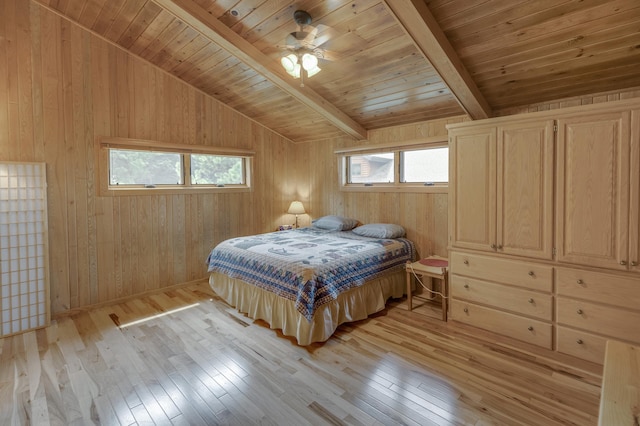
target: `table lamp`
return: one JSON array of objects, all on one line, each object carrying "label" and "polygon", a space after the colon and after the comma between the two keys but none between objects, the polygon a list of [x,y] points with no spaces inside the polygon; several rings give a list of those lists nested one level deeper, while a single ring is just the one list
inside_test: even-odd
[{"label": "table lamp", "polygon": [[295,215],[296,220],[295,225],[296,230],[298,227],[298,215],[306,213],[303,204],[299,201],[293,201],[290,205],[288,209],[287,213]]}]

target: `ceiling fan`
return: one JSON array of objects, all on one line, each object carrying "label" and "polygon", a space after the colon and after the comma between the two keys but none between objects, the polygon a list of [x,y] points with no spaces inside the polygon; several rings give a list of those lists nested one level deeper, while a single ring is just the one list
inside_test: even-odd
[{"label": "ceiling fan", "polygon": [[301,86],[304,87],[304,77],[309,78],[321,71],[318,65],[318,59],[335,60],[338,55],[323,48],[322,45],[328,42],[331,38],[335,36],[336,31],[325,25],[320,24],[316,26],[311,26],[312,18],[310,14],[303,10],[296,10],[293,15],[293,20],[298,25],[298,30],[292,32],[286,36],[282,44],[277,46],[281,49],[285,50],[285,54],[281,59],[281,63],[283,67],[289,74],[295,78],[301,78]]}]

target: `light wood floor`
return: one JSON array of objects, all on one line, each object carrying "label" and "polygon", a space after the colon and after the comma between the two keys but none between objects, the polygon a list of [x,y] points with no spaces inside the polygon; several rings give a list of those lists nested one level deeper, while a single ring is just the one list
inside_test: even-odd
[{"label": "light wood floor", "polygon": [[413,425],[596,425],[601,375],[596,366],[571,362],[561,363],[546,357],[544,351],[521,353],[503,343],[484,343],[464,328],[444,323],[417,312],[407,312],[401,301],[392,302],[387,310],[364,321],[342,327],[328,342],[303,348],[265,326],[242,316],[216,297],[205,282],[58,319],[48,328],[0,340],[0,425],[51,424],[57,425],[92,424],[276,425],[335,424],[376,425],[404,424]]}]

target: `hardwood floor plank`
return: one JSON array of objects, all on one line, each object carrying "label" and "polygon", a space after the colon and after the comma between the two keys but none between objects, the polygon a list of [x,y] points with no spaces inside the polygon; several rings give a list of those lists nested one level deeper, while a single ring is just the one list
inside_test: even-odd
[{"label": "hardwood floor plank", "polygon": [[[174,401],[184,400],[184,404],[178,405],[184,407],[183,412],[188,413],[193,417],[196,416],[204,421],[205,424],[219,424],[220,418],[213,412],[211,401],[216,400],[215,397],[211,398],[203,399],[202,394],[203,391],[194,389],[193,384],[189,382],[178,372],[169,374],[176,389],[180,392],[181,396],[177,395],[174,397]],[[225,411],[224,406],[223,409],[218,411],[219,414]],[[193,424],[198,424],[198,421]]]},{"label": "hardwood floor plank", "polygon": [[64,406],[63,393],[64,388],[58,379],[58,375],[50,348],[45,347],[41,354],[41,363],[42,371],[41,382],[43,386],[47,402],[47,418],[51,419],[50,423],[56,424],[57,423],[64,424],[67,417]]},{"label": "hardwood floor plank", "polygon": [[47,373],[47,377],[51,384],[51,389],[48,393],[48,397],[51,402],[49,406],[49,417],[53,419],[60,419],[61,423],[71,423],[82,420],[82,414],[78,399],[72,386],[70,381],[68,368],[63,354],[58,344],[54,342],[43,355],[43,368]]},{"label": "hardwood floor plank", "polygon": [[267,418],[264,411],[243,394],[237,387],[234,381],[228,380],[222,373],[213,377],[213,380],[227,392],[219,398],[219,399],[232,414],[245,424],[257,421],[261,423],[277,425],[272,419]]},{"label": "hardwood floor plank", "polygon": [[29,383],[30,399],[34,399],[40,385],[42,371],[41,370],[41,366],[37,342],[35,332],[28,332],[22,335],[25,348],[27,367],[29,372],[28,379]]},{"label": "hardwood floor plank", "polygon": [[[206,420],[202,417],[191,403],[189,398],[184,395],[178,387],[171,375],[175,376],[179,374],[169,360],[160,351],[147,356],[147,362],[154,372],[157,382],[149,387],[167,415],[173,423],[187,422],[189,424],[206,424]],[[171,406],[172,410],[166,408]]]},{"label": "hardwood floor plank", "polygon": [[131,408],[132,412],[135,419],[136,424],[156,424],[147,411],[144,405],[141,404]]},{"label": "hardwood floor plank", "polygon": [[264,400],[263,395],[269,394],[269,389],[265,386],[261,386],[256,383],[263,383],[266,381],[260,379],[256,380],[254,376],[248,376],[246,383],[251,387],[242,392],[248,397],[252,399],[266,414],[270,418],[277,424],[297,424],[301,425],[309,422],[306,418],[299,414],[295,407],[290,404],[284,397],[286,392],[280,394],[279,403],[275,404],[270,400]]},{"label": "hardwood floor plank", "polygon": [[277,424],[274,420],[267,417],[264,412],[253,404],[249,404],[249,406],[243,405],[249,401],[243,396],[239,395],[239,393],[234,392],[232,393],[228,393],[222,396],[220,400],[227,408],[229,412],[236,418],[239,423],[236,424],[260,424],[277,426]]},{"label": "hardwood floor plank", "polygon": [[23,378],[26,373],[19,368],[20,360],[15,360],[9,364],[9,365],[13,374],[13,385],[6,401],[12,401],[12,407],[10,407],[10,411],[7,418],[8,420],[7,424],[14,424],[16,425],[27,424],[30,413],[30,409],[28,405],[28,397],[25,393],[22,384],[21,375]]},{"label": "hardwood floor plank", "polygon": [[308,405],[308,406],[313,412],[323,419],[326,424],[335,425],[345,425],[346,423],[342,421],[339,417],[334,414],[335,412],[332,407],[326,407],[319,403],[315,401]]},{"label": "hardwood floor plank", "polygon": [[343,396],[343,398],[375,417],[376,419],[384,424],[389,423],[395,424],[418,425],[436,425],[438,424],[421,418],[421,421],[416,421],[403,415],[392,409],[383,402],[368,393],[364,393],[356,392],[357,393],[346,392]]},{"label": "hardwood floor plank", "polygon": [[92,417],[93,401],[99,394],[98,386],[84,368],[77,369],[79,370],[69,372],[69,379],[73,392],[76,396],[78,401],[80,411],[84,420],[88,422],[91,421]]},{"label": "hardwood floor plank", "polygon": [[175,362],[176,368],[180,376],[172,374],[170,376],[183,393],[189,389],[180,387],[181,384],[186,383],[192,388],[193,392],[186,392],[191,395],[195,391],[216,416],[228,409],[219,401],[219,397],[225,395],[226,391],[219,386],[215,381],[190,358],[185,355],[174,357],[170,361]]},{"label": "hardwood floor plank", "polygon": [[110,402],[113,410],[120,424],[125,424],[129,425],[135,422],[135,418],[120,389],[120,386],[107,386],[106,393]]},{"label": "hardwood floor plank", "polygon": [[31,410],[30,417],[30,423],[34,425],[42,425],[49,424],[49,412],[46,395],[42,387],[41,390],[37,391],[33,398],[30,401]]},{"label": "hardwood floor plank", "polygon": [[45,329],[0,339],[0,424],[45,424],[56,425],[97,424],[280,425],[572,425],[588,426],[597,424],[601,371],[590,364],[536,349],[524,350],[505,341],[484,339],[465,327],[403,310],[402,301],[391,301],[387,309],[363,321],[342,325],[328,342],[302,347],[260,321],[253,321],[226,304],[204,283],[198,283],[59,318]]},{"label": "hardwood floor plank", "polygon": [[[156,381],[148,384],[148,388],[160,407],[168,418],[172,419],[182,414],[181,410],[177,406],[173,401],[173,400],[167,393],[164,387],[164,385]],[[162,380],[163,384],[166,380]]]},{"label": "hardwood floor plank", "polygon": [[97,418],[100,424],[111,425],[119,424],[120,423],[116,414],[113,408],[109,399],[108,395],[104,394],[96,397],[95,400],[95,405],[97,414]]}]

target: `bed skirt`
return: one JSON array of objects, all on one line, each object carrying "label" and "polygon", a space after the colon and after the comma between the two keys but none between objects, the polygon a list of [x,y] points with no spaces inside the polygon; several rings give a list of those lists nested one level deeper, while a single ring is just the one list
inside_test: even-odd
[{"label": "bed skirt", "polygon": [[406,292],[406,278],[403,268],[370,281],[360,287],[352,289],[339,295],[337,299],[318,308],[310,322],[295,309],[295,302],[281,297],[240,280],[215,272],[210,274],[209,282],[212,289],[226,302],[251,318],[266,321],[272,329],[281,329],[284,335],[295,337],[299,345],[305,346],[315,342],[327,341],[340,324],[361,320],[376,312],[383,310],[388,299],[402,297]]}]

